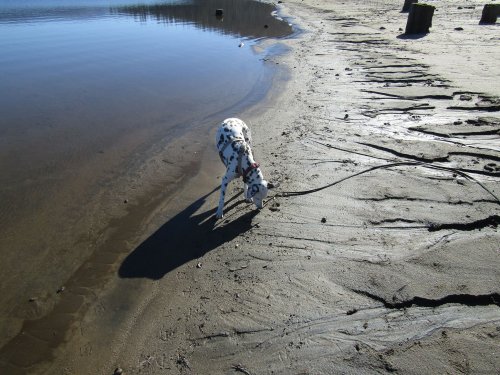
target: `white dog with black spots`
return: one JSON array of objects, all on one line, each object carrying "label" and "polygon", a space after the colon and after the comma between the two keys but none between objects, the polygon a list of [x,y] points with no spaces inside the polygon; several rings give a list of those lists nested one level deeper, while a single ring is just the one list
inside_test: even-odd
[{"label": "white dog with black spots", "polygon": [[223,209],[226,190],[229,182],[238,177],[242,177],[244,184],[244,194],[245,198],[248,203],[253,202],[260,210],[263,206],[263,201],[266,197],[268,193],[268,183],[264,178],[258,163],[256,163],[252,154],[250,129],[243,121],[237,118],[229,118],[224,120],[218,129],[216,136],[216,144],[221,160],[227,168],[224,176],[222,180],[219,205],[215,216],[219,219],[223,217]]}]

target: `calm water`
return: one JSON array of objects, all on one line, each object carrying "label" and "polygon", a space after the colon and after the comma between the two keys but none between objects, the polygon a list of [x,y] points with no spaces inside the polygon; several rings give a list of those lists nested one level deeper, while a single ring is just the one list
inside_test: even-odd
[{"label": "calm water", "polygon": [[[192,126],[215,119],[217,113],[233,110],[262,96],[268,86],[270,72],[250,46],[261,38],[286,36],[292,31],[288,24],[271,16],[272,8],[266,4],[244,0],[201,0],[160,2],[147,0],[110,0],[0,0],[0,170],[3,176],[0,191],[0,227],[12,221],[12,213],[30,212],[42,197],[39,192],[57,188],[59,183],[75,174],[75,169],[91,155],[106,150],[126,138],[129,151],[136,147],[132,135],[137,132],[136,143],[143,143],[162,136],[165,130],[175,127]],[[215,17],[216,8],[223,8],[225,12],[223,19]]]}]

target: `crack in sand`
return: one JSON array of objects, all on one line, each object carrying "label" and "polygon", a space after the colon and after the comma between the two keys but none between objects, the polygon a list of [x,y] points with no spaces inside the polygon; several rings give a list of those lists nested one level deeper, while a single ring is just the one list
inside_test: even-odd
[{"label": "crack in sand", "polygon": [[[471,307],[495,305],[500,307],[500,293],[492,293],[483,295],[461,294],[450,294],[437,299],[433,299],[416,296],[410,299],[399,302],[389,302],[384,298],[364,290],[352,290],[353,292],[367,297],[383,304],[386,309],[404,309],[412,307],[422,307],[433,308],[449,304],[458,304]],[[394,299],[398,299],[394,295]]]},{"label": "crack in sand", "polygon": [[486,218],[467,223],[453,223],[431,224],[429,227],[429,232],[433,232],[443,230],[447,230],[451,229],[463,231],[467,231],[480,230],[488,227],[497,228],[500,222],[500,215],[492,215]]},{"label": "crack in sand", "polygon": [[[369,90],[363,89],[362,92],[365,92],[379,95],[395,99],[408,100],[412,101],[416,101],[424,99],[443,100],[453,100],[453,95],[439,94],[417,95],[404,95],[392,94],[387,92],[383,92],[374,90]],[[387,100],[387,98],[378,98],[381,100]],[[371,99],[376,99],[375,97]]]},{"label": "crack in sand", "polygon": [[466,205],[471,206],[477,203],[497,203],[496,201],[487,199],[480,199],[468,201],[459,200],[455,201],[447,200],[449,201],[442,200],[438,200],[427,198],[418,198],[406,196],[397,196],[387,195],[383,197],[373,198],[356,198],[356,199],[365,201],[382,202],[391,200],[402,201],[416,202],[433,203],[453,205]]}]

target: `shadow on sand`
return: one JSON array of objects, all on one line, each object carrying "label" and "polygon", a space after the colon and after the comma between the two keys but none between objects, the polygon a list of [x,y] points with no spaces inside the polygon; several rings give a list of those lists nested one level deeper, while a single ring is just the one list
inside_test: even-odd
[{"label": "shadow on sand", "polygon": [[[226,242],[247,231],[252,228],[252,218],[257,214],[257,210],[253,210],[234,219],[223,225],[215,220],[215,209],[195,215],[205,202],[208,196],[219,189],[215,189],[193,203],[162,226],[153,234],[133,251],[123,262],[118,272],[121,278],[147,278],[156,280],[160,279],[167,273],[186,263],[203,255]],[[224,208],[226,213],[233,209],[240,204],[244,204],[244,200],[239,200]],[[228,203],[235,200],[238,196],[234,196]]]},{"label": "shadow on sand", "polygon": [[430,33],[424,33],[410,34],[402,33],[397,36],[398,39],[407,40],[415,40],[420,39],[425,37]]}]

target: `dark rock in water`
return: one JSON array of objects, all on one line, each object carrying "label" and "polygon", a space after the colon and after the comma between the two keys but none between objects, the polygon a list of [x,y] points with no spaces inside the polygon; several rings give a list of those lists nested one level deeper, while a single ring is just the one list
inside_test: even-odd
[{"label": "dark rock in water", "polygon": [[266,28],[270,27],[266,24],[265,26],[264,24],[264,28],[268,29]]},{"label": "dark rock in water", "polygon": [[326,223],[326,219],[324,216],[321,220],[321,223]]},{"label": "dark rock in water", "polygon": [[495,24],[497,20],[497,18],[500,13],[500,4],[486,4],[483,9],[480,24]]},{"label": "dark rock in water", "polygon": [[460,95],[459,99],[462,101],[471,101],[473,99],[472,96],[463,94],[461,95]]},{"label": "dark rock in water", "polygon": [[222,16],[224,14],[224,10],[222,9],[216,9],[215,15],[218,16]]},{"label": "dark rock in water", "polygon": [[415,3],[411,5],[409,13],[406,27],[405,34],[424,34],[429,33],[429,30],[432,25],[432,19],[435,9],[433,5]]},{"label": "dark rock in water", "polygon": [[465,30],[461,27],[457,27],[453,30],[460,31],[462,31]]}]

